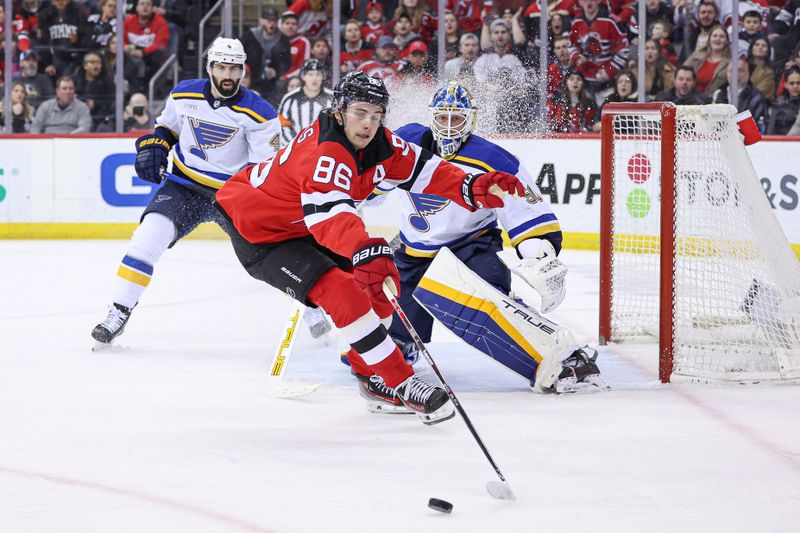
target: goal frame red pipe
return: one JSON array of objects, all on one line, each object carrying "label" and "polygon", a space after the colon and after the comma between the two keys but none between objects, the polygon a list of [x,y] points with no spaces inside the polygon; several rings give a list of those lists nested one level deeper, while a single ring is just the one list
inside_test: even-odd
[{"label": "goal frame red pipe", "polygon": [[674,325],[673,321],[675,240],[674,225],[675,196],[674,179],[676,153],[675,138],[675,129],[677,108],[674,104],[666,102],[646,103],[610,103],[603,107],[601,137],[601,190],[600,199],[601,209],[600,232],[599,341],[602,345],[614,340],[611,333],[612,278],[613,273],[612,250],[614,233],[613,222],[613,196],[612,185],[614,142],[613,120],[616,115],[640,113],[650,115],[658,114],[661,118],[660,192],[661,196],[660,224],[659,335],[659,380],[664,383],[669,382],[673,364],[673,347]]}]

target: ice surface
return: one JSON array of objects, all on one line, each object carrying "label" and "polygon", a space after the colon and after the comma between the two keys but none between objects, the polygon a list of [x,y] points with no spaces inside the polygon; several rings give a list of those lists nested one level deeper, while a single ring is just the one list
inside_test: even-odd
[{"label": "ice surface", "polygon": [[[432,532],[800,532],[800,387],[741,387],[661,386],[657,383],[655,346],[600,347],[599,363],[614,392],[557,397],[532,394],[520,379],[438,329],[430,349],[519,499],[515,502],[493,500],[483,488],[495,475],[459,419],[428,428],[414,417],[369,414],[335,348],[325,346],[303,331],[288,375],[326,384],[308,397],[294,400],[270,399],[265,394],[265,373],[290,303],[284,296],[246,276],[226,242],[184,241],[165,254],[117,349],[91,353],[90,329],[104,316],[117,264],[128,244],[121,241],[0,241],[0,531],[14,533],[326,532],[331,531]],[[566,251],[563,256],[570,269],[567,299],[553,317],[570,327],[582,343],[596,341],[597,254]],[[453,502],[453,515],[443,515],[425,507],[430,496]],[[423,360],[417,369],[432,378]]]}]

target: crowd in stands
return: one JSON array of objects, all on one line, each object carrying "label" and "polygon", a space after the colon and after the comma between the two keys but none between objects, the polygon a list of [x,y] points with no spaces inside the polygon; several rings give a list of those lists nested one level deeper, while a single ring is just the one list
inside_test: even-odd
[{"label": "crowd in stands", "polygon": [[[342,74],[356,69],[384,79],[389,86],[433,86],[456,79],[477,93],[493,95],[498,132],[552,131],[570,134],[599,131],[602,107],[610,102],[638,101],[641,90],[646,101],[670,101],[680,105],[728,103],[750,110],[763,134],[800,136],[800,0],[739,0],[739,13],[731,13],[731,0],[646,0],[646,28],[640,25],[637,0],[549,0],[546,43],[539,40],[540,0],[447,0],[443,28],[439,29],[435,0],[341,1],[340,57],[333,59],[331,0],[286,0],[286,4],[263,6],[255,26],[244,29],[240,36],[248,56],[245,84],[279,108],[287,94],[303,86],[306,60],[315,58],[314,79],[321,73],[323,87],[331,88],[334,68]],[[114,131],[117,0],[15,0],[12,16],[13,65],[2,64],[3,9],[0,5],[0,72],[9,67],[13,74],[12,107],[14,133]],[[147,130],[153,123],[145,91],[154,72],[172,55],[177,54],[188,78],[195,73],[186,55],[197,29],[198,14],[208,7],[193,0],[137,0],[127,6],[123,26],[125,130]],[[437,79],[438,31],[444,32],[444,79]],[[547,100],[540,101],[540,73],[546,72]],[[738,95],[730,94],[734,68],[738,78]],[[739,35],[732,35],[733,16],[739,17]],[[546,46],[547,65],[540,66],[541,46]],[[638,65],[638,46],[644,46],[644,65]],[[731,39],[737,39],[739,57],[733,57]]]}]

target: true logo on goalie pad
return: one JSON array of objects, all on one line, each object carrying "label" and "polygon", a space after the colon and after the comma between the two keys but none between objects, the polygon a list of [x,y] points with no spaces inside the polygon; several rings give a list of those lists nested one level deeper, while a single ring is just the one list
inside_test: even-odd
[{"label": "true logo on goalie pad", "polygon": [[563,356],[576,348],[575,339],[569,331],[542,317],[534,310],[502,293],[481,278],[463,263],[448,248],[442,248],[439,252],[413,293],[414,298],[430,313],[464,341],[525,378],[538,390],[550,386],[560,373]]},{"label": "true logo on goalie pad", "polygon": [[512,302],[504,299],[503,303],[506,309],[511,309],[515,315],[519,315],[524,320],[531,325],[541,330],[549,335],[555,333],[555,329],[542,320],[538,320],[532,316],[532,313],[520,309],[519,306]]}]

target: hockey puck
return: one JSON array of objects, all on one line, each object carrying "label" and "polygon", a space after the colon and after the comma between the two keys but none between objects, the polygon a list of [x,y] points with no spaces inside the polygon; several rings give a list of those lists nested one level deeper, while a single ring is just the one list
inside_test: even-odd
[{"label": "hockey puck", "polygon": [[428,507],[437,511],[444,513],[451,513],[453,508],[453,504],[444,500],[439,499],[435,498],[430,498],[428,503]]}]

